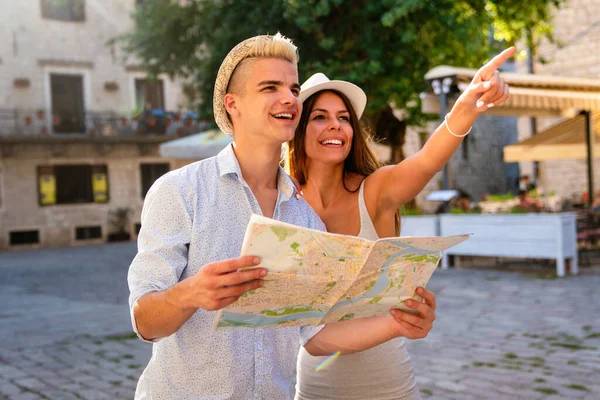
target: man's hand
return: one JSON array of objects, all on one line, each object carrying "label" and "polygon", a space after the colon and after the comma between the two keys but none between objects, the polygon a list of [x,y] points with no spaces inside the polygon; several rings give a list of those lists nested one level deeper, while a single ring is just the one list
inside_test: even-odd
[{"label": "man's hand", "polygon": [[243,294],[251,290],[257,289],[263,285],[263,279],[267,273],[267,269],[261,268],[239,271],[243,268],[253,267],[259,264],[259,257],[245,256],[238,258],[225,260],[206,264],[194,275],[181,282],[185,288],[182,292],[182,303],[185,308],[212,311],[221,309],[233,303]]},{"label": "man's hand", "polygon": [[395,327],[399,335],[411,339],[418,339],[425,338],[432,328],[436,315],[436,301],[435,296],[432,292],[420,287],[415,292],[424,299],[422,303],[411,299],[405,301],[405,305],[414,310],[416,314],[414,315],[398,309],[394,309],[390,311],[395,323]]},{"label": "man's hand", "polygon": [[512,56],[515,51],[515,47],[510,47],[497,55],[491,60],[478,70],[470,84],[460,97],[458,102],[460,101],[472,107],[478,112],[483,112],[492,107],[500,105],[508,99],[509,93],[509,86],[504,81],[500,75],[498,68]]}]

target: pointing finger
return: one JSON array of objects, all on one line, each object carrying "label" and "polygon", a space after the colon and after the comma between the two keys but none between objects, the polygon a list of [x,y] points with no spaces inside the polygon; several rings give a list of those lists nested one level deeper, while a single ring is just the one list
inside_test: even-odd
[{"label": "pointing finger", "polygon": [[488,73],[490,73],[496,70],[514,54],[517,49],[513,46],[507,49],[506,49],[496,56],[483,66],[482,70]]}]

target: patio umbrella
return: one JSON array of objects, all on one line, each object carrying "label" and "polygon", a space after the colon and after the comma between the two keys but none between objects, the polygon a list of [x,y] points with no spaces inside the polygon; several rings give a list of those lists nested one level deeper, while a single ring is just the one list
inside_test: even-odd
[{"label": "patio umbrella", "polygon": [[169,158],[186,159],[205,159],[216,155],[234,140],[234,139],[218,129],[214,129],[163,143],[159,147],[159,151],[161,156]]}]

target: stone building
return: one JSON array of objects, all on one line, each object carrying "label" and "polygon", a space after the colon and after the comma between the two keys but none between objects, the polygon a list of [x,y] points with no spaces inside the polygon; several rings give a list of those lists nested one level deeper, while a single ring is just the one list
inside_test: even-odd
[{"label": "stone building", "polygon": [[[534,67],[534,74],[583,78],[592,79],[600,79],[600,18],[597,11],[600,10],[600,0],[569,0],[564,6],[555,12],[553,21],[554,33],[557,43],[550,43],[543,41],[537,50]],[[562,198],[578,201],[587,190],[587,168],[585,160],[556,160],[540,162],[538,182],[546,192],[554,192]],[[518,125],[519,141],[532,136],[530,118],[519,118]],[[536,118],[538,133],[563,120],[554,118]],[[600,190],[600,159],[595,159],[593,166],[595,172],[594,183],[596,190]],[[532,162],[519,162],[520,169],[523,174],[534,175]],[[523,63],[518,63],[517,72],[527,72],[527,65]]]},{"label": "stone building", "polygon": [[[139,228],[140,214],[145,192],[158,176],[189,161],[160,158],[157,145],[167,140],[194,132],[200,128],[194,114],[185,112],[187,99],[181,83],[162,77],[151,81],[131,57],[127,57],[111,39],[132,27],[130,16],[137,0],[88,1],[84,0],[4,1],[0,15],[0,165],[0,250],[97,243],[106,240],[122,226],[134,238]],[[110,214],[120,213],[122,217],[111,221]]]},{"label": "stone building", "polygon": [[[507,117],[484,114],[479,118],[471,132],[449,162],[449,187],[466,191],[477,201],[486,193],[504,193],[517,190],[517,180],[520,175],[534,176],[533,162],[504,163],[503,158],[503,147],[526,139],[532,136],[531,117]],[[534,66],[534,73],[540,75],[595,79],[600,79],[600,20],[595,11],[600,9],[600,0],[569,0],[559,9],[555,10],[552,22],[557,43],[553,44],[543,40],[537,51]],[[538,186],[546,193],[553,192],[563,199],[580,200],[583,193],[587,191],[587,168],[585,160],[558,160],[539,162]],[[526,74],[528,70],[526,50],[522,44],[517,47],[519,53],[515,63],[506,64],[503,70]],[[422,147],[422,140],[417,130],[409,129],[405,138],[404,154],[413,154]],[[427,194],[442,187],[441,172],[423,191],[417,198],[419,206],[429,211],[435,206],[423,200]],[[535,121],[538,133],[566,119],[554,117],[536,117]],[[594,178],[596,190],[600,189],[600,173],[596,172]],[[600,159],[595,159],[594,171],[600,171]],[[428,126],[428,131],[432,132],[439,123]]]},{"label": "stone building", "polygon": [[[475,123],[472,130],[448,162],[448,189],[458,189],[467,193],[473,201],[479,201],[484,194],[495,193],[504,193],[517,190],[517,182],[519,174],[519,166],[515,163],[505,163],[503,159],[503,150],[504,146],[517,142],[517,118],[503,116],[482,114]],[[404,151],[407,156],[416,153],[423,145],[426,138],[421,132],[427,132],[427,138],[439,126],[440,121],[430,122],[426,128],[422,129],[409,128],[406,133]],[[443,173],[439,172],[417,197],[417,206],[426,212],[433,212],[439,203],[424,200],[433,191],[443,189]]]}]

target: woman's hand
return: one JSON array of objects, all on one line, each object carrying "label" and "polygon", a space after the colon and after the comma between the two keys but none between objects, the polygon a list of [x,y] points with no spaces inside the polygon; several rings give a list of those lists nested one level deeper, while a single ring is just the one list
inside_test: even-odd
[{"label": "woman's hand", "polygon": [[436,301],[434,293],[419,286],[415,292],[423,298],[423,302],[416,301],[411,299],[405,301],[405,305],[412,309],[416,314],[412,314],[398,309],[393,309],[390,312],[394,320],[396,330],[399,336],[405,337],[409,339],[418,339],[425,338],[431,329],[436,318]]},{"label": "woman's hand", "polygon": [[478,70],[473,79],[467,88],[461,95],[457,101],[478,112],[481,113],[492,107],[497,106],[503,103],[508,99],[509,93],[509,86],[505,83],[498,70],[498,68],[512,56],[515,51],[515,47],[510,47],[499,54]]},{"label": "woman's hand", "polygon": [[290,177],[296,189],[296,190],[295,196],[298,201],[304,194],[303,191],[299,182],[297,179],[291,176]]}]

